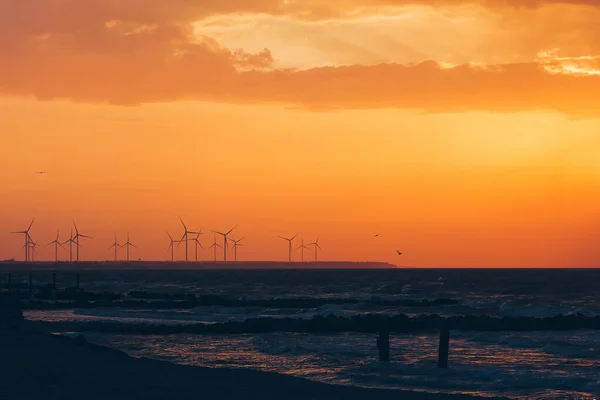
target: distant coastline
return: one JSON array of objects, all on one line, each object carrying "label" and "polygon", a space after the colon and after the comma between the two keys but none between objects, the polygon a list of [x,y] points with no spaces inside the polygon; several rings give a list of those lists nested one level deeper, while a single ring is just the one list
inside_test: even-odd
[{"label": "distant coastline", "polygon": [[144,269],[167,270],[179,270],[183,269],[198,270],[283,270],[290,269],[294,270],[317,269],[321,270],[342,269],[397,269],[402,267],[388,263],[382,262],[292,262],[260,261],[234,262],[192,262],[178,261],[174,262],[158,261],[122,261],[118,262],[110,261],[89,261],[75,263],[65,262],[40,262],[28,263],[7,260],[0,262],[0,270],[92,270],[115,269]]}]

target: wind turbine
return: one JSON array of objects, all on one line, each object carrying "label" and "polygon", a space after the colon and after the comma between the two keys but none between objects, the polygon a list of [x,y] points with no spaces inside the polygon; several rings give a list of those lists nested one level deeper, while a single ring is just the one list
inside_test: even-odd
[{"label": "wind turbine", "polygon": [[48,245],[50,245],[54,244],[55,246],[55,263],[59,262],[58,261],[58,246],[64,248],[63,243],[62,245],[59,241],[59,236],[60,232],[58,231],[57,230],[57,235],[55,240],[49,243]]},{"label": "wind turbine", "polygon": [[223,236],[224,240],[223,251],[224,249],[224,262],[228,261],[227,260],[228,241],[227,240],[228,235],[237,227],[237,225],[232,228],[226,233],[224,233],[216,231],[213,230],[212,232]]},{"label": "wind turbine", "polygon": [[234,262],[237,262],[237,247],[239,246],[243,246],[243,245],[239,243],[245,238],[237,239],[237,240],[232,238],[231,241],[235,244],[233,245],[234,255]]},{"label": "wind turbine", "polygon": [[38,246],[39,245],[30,238],[31,259],[32,262],[36,261],[35,260],[35,255],[36,249]]},{"label": "wind turbine", "polygon": [[72,247],[74,243],[78,248],[79,246],[79,244],[74,240],[73,233],[73,229],[71,228],[70,238],[67,241],[63,242],[63,245],[67,243],[69,243],[69,261],[72,262],[73,262],[73,254]]},{"label": "wind turbine", "polygon": [[289,261],[291,264],[292,260],[292,243],[294,239],[298,236],[298,233],[291,238],[286,238],[282,236],[279,236],[280,238],[289,242]]},{"label": "wind turbine", "polygon": [[200,248],[204,249],[202,245],[199,240],[199,238],[202,233],[202,229],[201,228],[197,235],[193,240],[195,243],[195,262],[198,262],[198,246],[200,246]]},{"label": "wind turbine", "polygon": [[117,262],[118,260],[118,248],[123,246],[118,243],[116,235],[115,236],[115,240],[113,244],[108,248],[109,250],[113,248],[114,248],[114,261]]},{"label": "wind turbine", "polygon": [[122,247],[126,247],[126,260],[129,261],[130,261],[130,247],[138,248],[136,246],[130,242],[130,235],[128,232],[127,237],[127,242],[120,246]]},{"label": "wind turbine", "polygon": [[170,240],[170,244],[168,248],[168,250],[171,250],[171,262],[174,262],[174,243],[181,243],[181,240],[177,241],[174,240],[171,235],[167,232],[166,233]]},{"label": "wind turbine", "polygon": [[315,262],[319,261],[318,260],[318,249],[322,249],[318,243],[319,241],[319,237],[318,237],[315,242],[307,244],[309,245],[307,246],[314,246],[315,250]]},{"label": "wind turbine", "polygon": [[185,261],[188,262],[188,240],[190,239],[187,237],[191,234],[199,234],[199,232],[196,232],[188,231],[186,225],[180,216],[179,218],[184,228],[184,233],[181,240],[178,242],[180,243],[185,240]]},{"label": "wind turbine", "polygon": [[75,228],[76,234],[73,238],[76,244],[76,261],[79,262],[79,250],[80,246],[79,242],[79,238],[87,238],[92,239],[92,237],[90,236],[84,235],[79,233],[78,229],[74,221],[73,220],[73,224]]},{"label": "wind turbine", "polygon": [[214,241],[210,248],[214,248],[214,261],[216,264],[216,255],[217,247],[222,247],[221,245],[217,244],[216,239],[216,235],[214,235]]},{"label": "wind turbine", "polygon": [[296,250],[301,249],[301,261],[304,262],[304,252],[305,248],[306,250],[310,249],[308,247],[304,245],[304,241],[302,238],[302,244]]},{"label": "wind turbine", "polygon": [[34,218],[27,229],[28,230],[16,232],[11,232],[14,234],[24,234],[25,238],[25,262],[29,262],[29,246],[31,239],[31,237],[29,233],[35,220],[35,218]]}]

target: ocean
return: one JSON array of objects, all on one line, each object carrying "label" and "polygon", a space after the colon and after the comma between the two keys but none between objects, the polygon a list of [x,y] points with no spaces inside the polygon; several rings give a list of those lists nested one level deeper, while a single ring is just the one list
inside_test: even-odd
[{"label": "ocean", "polygon": [[[481,332],[452,330],[450,346],[450,369],[437,369],[438,332],[391,333],[391,363],[380,363],[377,358],[376,334],[349,332],[329,334],[270,332],[265,333],[144,335],[88,331],[83,334],[91,342],[121,350],[133,356],[161,359],[176,363],[213,367],[248,368],[278,372],[331,383],[369,387],[394,388],[447,393],[469,393],[487,396],[503,396],[521,399],[595,399],[600,397],[600,331],[587,330]],[[160,325],[210,324],[254,318],[286,318],[310,319],[320,316],[350,317],[367,314],[416,316],[426,314],[449,316],[467,315],[549,317],[560,315],[600,316],[600,294],[597,288],[600,270],[588,269],[543,270],[539,269],[418,269],[362,270],[82,270],[80,287],[91,292],[116,292],[125,296],[133,291],[156,293],[211,295],[235,299],[272,299],[313,298],[324,299],[318,307],[304,308],[202,306],[186,309],[98,308],[24,311],[29,320],[61,322],[66,321],[126,322],[133,324]],[[406,299],[419,300],[456,299],[456,304],[415,307],[373,304],[373,298],[387,301]],[[57,274],[57,285],[64,287],[73,285],[73,272]],[[45,272],[36,272],[36,279],[50,281]],[[25,281],[27,277],[14,274],[14,282]],[[335,303],[327,303],[327,299],[336,299]]]}]

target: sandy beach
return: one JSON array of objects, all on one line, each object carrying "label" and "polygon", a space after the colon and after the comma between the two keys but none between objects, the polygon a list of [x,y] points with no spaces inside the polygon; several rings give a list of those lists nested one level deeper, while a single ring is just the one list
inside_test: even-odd
[{"label": "sandy beach", "polygon": [[192,399],[204,398],[225,399],[343,399],[348,400],[369,398],[385,400],[412,399],[416,400],[475,399],[471,396],[432,394],[387,390],[358,388],[329,385],[284,375],[246,370],[214,369],[177,365],[161,361],[133,358],[119,351],[91,344],[84,340],[22,330],[5,330],[0,330],[0,398],[13,399]]}]

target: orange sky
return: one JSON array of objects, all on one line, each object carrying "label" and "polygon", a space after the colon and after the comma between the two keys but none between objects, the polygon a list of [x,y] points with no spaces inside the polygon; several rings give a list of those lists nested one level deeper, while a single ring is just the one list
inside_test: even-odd
[{"label": "orange sky", "polygon": [[[321,235],[322,260],[371,260],[426,267],[548,267],[599,266],[600,211],[600,1],[325,0],[72,0],[0,0],[0,226],[0,258],[23,258],[22,238],[7,232],[24,229],[34,215],[37,219],[31,235],[43,244],[37,258],[52,259],[53,249],[45,246],[59,230],[66,240],[72,219],[95,240],[83,243],[82,259],[108,259],[114,234],[122,241],[130,230],[136,258],[168,259],[166,229],[180,235],[179,214],[194,228],[225,230],[237,223],[246,245],[237,253],[241,260],[285,260],[288,245],[276,236],[298,233],[308,242]],[[212,243],[212,235],[203,236],[204,245]],[[212,253],[204,250],[201,259],[211,259]],[[46,169],[49,175],[33,174]]]}]

